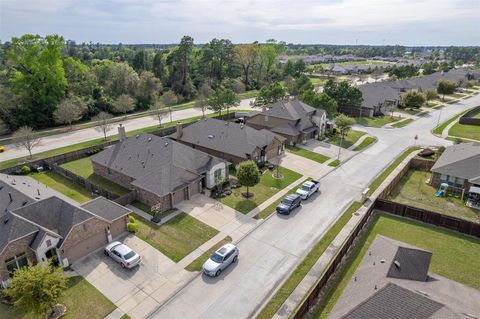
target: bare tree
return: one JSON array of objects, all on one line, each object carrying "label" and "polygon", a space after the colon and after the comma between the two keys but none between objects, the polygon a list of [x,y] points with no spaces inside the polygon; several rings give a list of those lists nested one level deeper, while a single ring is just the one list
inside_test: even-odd
[{"label": "bare tree", "polygon": [[162,120],[168,111],[165,105],[161,99],[156,99],[156,101],[151,105],[150,109],[152,112],[154,116],[158,121],[159,123],[159,127],[163,126],[162,125]]},{"label": "bare tree", "polygon": [[96,125],[95,129],[100,132],[102,132],[104,136],[104,140],[108,139],[107,138],[107,132],[111,130],[113,126],[112,120],[113,116],[111,114],[104,112],[100,112],[100,113],[93,118],[93,119],[96,123]]},{"label": "bare tree", "polygon": [[83,100],[75,96],[73,96],[62,100],[57,107],[53,115],[55,119],[56,123],[63,124],[69,124],[70,131],[72,128],[72,122],[80,119],[84,113],[86,111],[87,107]]},{"label": "bare tree", "polygon": [[24,126],[20,128],[13,134],[13,140],[16,146],[21,147],[23,147],[27,149],[29,153],[29,157],[32,158],[32,149],[37,145],[40,143],[40,139],[38,135],[34,132],[32,128],[27,126]]},{"label": "bare tree", "polygon": [[117,112],[124,113],[124,118],[126,118],[126,113],[135,109],[135,101],[133,98],[126,94],[122,94],[114,101],[112,106],[113,106],[114,111]]},{"label": "bare tree", "polygon": [[208,98],[207,98],[203,96],[198,96],[198,97],[195,102],[194,107],[195,108],[200,109],[202,112],[202,117],[205,118],[205,112],[208,108]]},{"label": "bare tree", "polygon": [[162,95],[161,98],[164,104],[168,107],[170,116],[170,122],[172,122],[172,112],[171,107],[178,102],[178,98],[176,94],[173,91],[169,90]]}]

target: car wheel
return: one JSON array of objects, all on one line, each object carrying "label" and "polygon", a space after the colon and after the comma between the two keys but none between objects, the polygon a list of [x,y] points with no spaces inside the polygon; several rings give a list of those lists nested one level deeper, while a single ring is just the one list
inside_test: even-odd
[{"label": "car wheel", "polygon": [[122,262],[121,263],[122,268],[126,268],[125,264]]},{"label": "car wheel", "polygon": [[107,256],[109,256],[108,252],[105,250],[104,249],[104,254]]},{"label": "car wheel", "polygon": [[232,263],[235,263],[237,261],[238,257],[239,256],[235,256],[233,259]]},{"label": "car wheel", "polygon": [[216,278],[217,277],[221,274],[221,270],[220,269],[216,271],[218,272],[215,273]]}]

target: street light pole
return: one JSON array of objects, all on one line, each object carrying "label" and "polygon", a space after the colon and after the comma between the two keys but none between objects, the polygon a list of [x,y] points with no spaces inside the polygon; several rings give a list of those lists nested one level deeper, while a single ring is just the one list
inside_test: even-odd
[{"label": "street light pole", "polygon": [[337,160],[340,161],[340,154],[343,143],[343,135],[341,135],[340,145],[339,148],[338,153]]},{"label": "street light pole", "polygon": [[442,111],[442,107],[440,107],[440,110],[439,115],[437,121],[437,128],[440,124],[440,120]]}]

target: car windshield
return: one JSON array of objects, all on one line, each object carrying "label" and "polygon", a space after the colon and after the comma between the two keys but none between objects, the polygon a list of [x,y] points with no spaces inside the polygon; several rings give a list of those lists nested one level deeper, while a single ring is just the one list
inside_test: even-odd
[{"label": "car windshield", "polygon": [[286,205],[287,206],[291,205],[292,204],[292,200],[288,199],[284,199],[283,201],[282,199],[282,204]]},{"label": "car windshield", "polygon": [[222,256],[217,254],[218,253],[215,253],[211,255],[210,260],[211,258],[214,262],[221,263],[223,261],[223,257]]},{"label": "car windshield", "polygon": [[300,189],[305,191],[309,191],[310,189],[310,187],[305,185],[302,185]]},{"label": "car windshield", "polygon": [[131,259],[134,255],[135,257],[135,253],[132,251],[128,252],[128,253],[124,255],[124,259],[127,260]]}]

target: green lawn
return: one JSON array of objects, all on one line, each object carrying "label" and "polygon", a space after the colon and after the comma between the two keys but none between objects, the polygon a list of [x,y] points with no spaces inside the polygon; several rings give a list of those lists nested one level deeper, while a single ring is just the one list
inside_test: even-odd
[{"label": "green lawn", "polygon": [[380,174],[376,177],[374,181],[370,184],[368,194],[369,196],[373,194],[374,192],[392,172],[409,154],[415,151],[421,149],[417,147],[411,147],[406,150],[398,157]]},{"label": "green lawn", "polygon": [[391,125],[394,127],[400,128],[405,126],[409,124],[415,120],[411,118],[406,118],[408,119],[405,119],[394,124]]},{"label": "green lawn", "polygon": [[[366,134],[365,132],[354,130],[350,130],[346,136],[343,140],[342,145],[343,148],[348,148],[357,142],[359,138]],[[340,137],[341,136],[337,135],[328,140],[328,143],[335,145],[340,146]]]},{"label": "green lawn", "polygon": [[257,319],[263,319],[272,318],[288,297],[298,285],[328,247],[333,240],[350,219],[353,213],[361,207],[361,203],[355,201],[340,217],[330,228],[320,240],[312,249],[283,284],[262,310],[257,317]]},{"label": "green lawn", "polygon": [[335,160],[331,162],[328,164],[328,166],[333,167],[337,167],[340,163],[340,161],[339,160]]},{"label": "green lawn", "polygon": [[325,84],[327,80],[322,78],[314,77],[309,77],[310,80],[313,85],[321,85]]},{"label": "green lawn", "polygon": [[434,193],[438,190],[425,182],[430,179],[431,173],[413,169],[409,169],[409,171],[404,175],[396,186],[392,190],[387,199],[400,203],[428,210],[434,211],[439,213],[480,223],[480,211],[472,208],[468,208],[461,199],[454,197],[435,197]]},{"label": "green lawn", "polygon": [[216,235],[218,231],[193,217],[183,213],[181,213],[160,226],[156,226],[146,221],[139,217],[135,218],[138,226],[136,234],[139,238],[145,241],[174,261],[178,262],[201,245]]},{"label": "green lawn", "polygon": [[33,173],[29,175],[31,177],[35,179],[53,189],[59,192],[80,203],[83,203],[92,199],[91,193],[87,190],[79,185],[75,184],[66,178],[53,171],[49,171],[44,173]]},{"label": "green lawn", "polygon": [[354,151],[359,151],[363,149],[376,142],[378,140],[374,137],[369,136],[365,138],[359,145],[354,148]]},{"label": "green lawn", "polygon": [[310,178],[308,178],[302,181],[294,187],[284,196],[275,201],[266,208],[259,212],[255,217],[255,219],[263,219],[275,212],[276,208],[276,206],[280,203],[282,199],[288,195],[295,193],[296,191],[305,181],[310,180]]},{"label": "green lawn", "polygon": [[106,179],[98,175],[94,174],[92,165],[90,157],[86,157],[81,159],[65,163],[61,165],[61,167],[74,173],[84,178],[93,184],[119,195],[123,195],[128,194],[129,190]]},{"label": "green lawn", "polygon": [[286,145],[287,151],[288,151],[294,154],[301,156],[319,163],[323,163],[329,159],[329,157],[301,148],[296,146],[292,146]]},{"label": "green lawn", "polygon": [[325,300],[316,311],[314,318],[327,318],[364,256],[373,240],[378,234],[424,249],[433,253],[429,271],[480,290],[480,269],[478,265],[480,261],[480,240],[461,234],[411,220],[388,215],[380,215],[375,217],[373,224],[365,235],[355,246],[343,269],[339,273],[339,277],[337,283],[327,295]]},{"label": "green lawn", "polygon": [[201,271],[203,263],[218,249],[224,245],[232,242],[232,238],[229,236],[227,236],[219,242],[212,247],[206,251],[200,256],[184,268],[188,271]]},{"label": "green lawn", "polygon": [[241,187],[236,189],[232,189],[232,194],[226,197],[218,199],[220,202],[235,209],[240,212],[246,214],[282,189],[289,185],[301,177],[302,175],[280,166],[279,171],[283,178],[279,179],[273,178],[274,171],[267,170],[261,177],[258,185],[249,188],[249,192],[254,194],[254,197],[247,199],[240,194],[246,192],[246,187]]},{"label": "green lawn", "polygon": [[469,111],[470,110],[466,110],[452,117],[435,128],[432,132],[435,134],[437,134],[441,135],[444,129],[451,123],[457,119],[462,115]]},{"label": "green lawn", "polygon": [[[67,309],[66,315],[62,318],[71,319],[103,319],[110,313],[116,309],[116,306],[104,296],[93,286],[80,276],[67,278],[67,288],[58,302],[66,305]],[[17,319],[21,318],[26,319],[33,319],[35,316],[23,314],[21,311],[15,311],[11,308],[1,303],[0,304],[0,318],[5,319]]]},{"label": "green lawn", "polygon": [[357,118],[357,123],[364,126],[377,127],[382,127],[387,124],[392,122],[396,122],[402,119],[399,117],[393,116],[380,116],[378,117],[363,117],[360,119]]},{"label": "green lawn", "polygon": [[456,123],[450,129],[448,133],[448,135],[453,136],[466,138],[470,139],[479,140],[480,142],[480,125],[471,125]]}]

